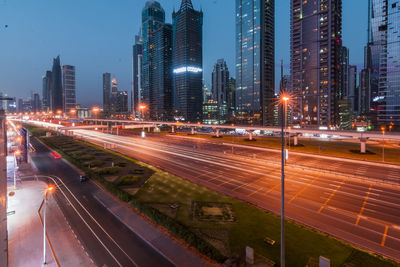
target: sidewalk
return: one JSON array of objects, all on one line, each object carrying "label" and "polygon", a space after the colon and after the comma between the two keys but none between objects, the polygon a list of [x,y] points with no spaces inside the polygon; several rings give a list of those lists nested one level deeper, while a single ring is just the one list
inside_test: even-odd
[{"label": "sidewalk", "polygon": [[[38,210],[43,199],[43,192],[47,186],[46,183],[39,181],[25,181],[18,184],[14,196],[8,196],[8,212],[16,212],[8,217],[9,249],[9,267],[20,266],[41,266],[43,262],[43,227],[38,212]],[[52,243],[56,255],[61,266],[95,266],[73,233],[60,209],[51,195],[49,195],[47,203],[46,216],[47,231],[49,238]],[[58,266],[47,242],[46,255],[47,266]]]},{"label": "sidewalk", "polygon": [[107,193],[99,189],[93,196],[117,218],[142,239],[172,262],[175,266],[188,266],[192,267],[201,266],[212,266],[204,260],[165,235],[152,225],[147,222],[141,217],[133,212],[127,205],[122,204],[116,200]]}]

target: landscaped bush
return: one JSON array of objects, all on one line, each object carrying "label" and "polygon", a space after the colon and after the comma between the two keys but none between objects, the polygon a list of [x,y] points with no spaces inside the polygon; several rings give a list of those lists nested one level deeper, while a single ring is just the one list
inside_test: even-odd
[{"label": "landscaped bush", "polygon": [[137,184],[141,179],[141,177],[140,176],[126,175],[121,177],[116,184],[116,185],[121,186],[127,186]]},{"label": "landscaped bush", "polygon": [[116,164],[117,166],[121,167],[125,167],[129,164],[126,162],[120,162]]},{"label": "landscaped bush", "polygon": [[81,155],[83,156],[75,157],[78,159],[83,161],[87,161],[95,159],[95,157],[91,155]]},{"label": "landscaped bush", "polygon": [[97,173],[100,175],[110,175],[119,173],[121,170],[121,168],[119,167],[107,167],[102,169]]},{"label": "landscaped bush", "polygon": [[92,161],[85,164],[86,166],[90,166],[92,168],[97,167],[101,167],[105,165],[106,163],[107,162],[96,160],[98,161]]}]

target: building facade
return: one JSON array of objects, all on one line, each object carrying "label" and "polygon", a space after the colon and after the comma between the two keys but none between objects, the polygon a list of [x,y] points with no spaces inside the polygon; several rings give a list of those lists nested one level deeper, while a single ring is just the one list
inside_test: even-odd
[{"label": "building facade", "polygon": [[340,80],[340,87],[338,93],[338,99],[341,100],[348,96],[348,92],[349,88],[348,89],[349,83],[349,50],[347,47],[343,46],[342,45],[341,52],[340,69],[341,73]]},{"label": "building facade", "polygon": [[352,114],[358,114],[359,110],[359,94],[357,82],[357,76],[358,78],[357,71],[357,66],[351,65],[349,66],[348,79],[348,85],[347,100],[349,101],[350,109]]},{"label": "building facade", "polygon": [[60,61],[60,57],[58,55],[53,61],[52,76],[51,80],[50,95],[50,108],[53,112],[54,114],[65,111],[64,110],[63,93],[62,78],[62,74]]},{"label": "building facade", "polygon": [[76,107],[76,88],[75,71],[75,67],[70,65],[63,65],[62,69],[63,77],[63,88],[64,94],[63,92],[64,100],[64,112],[69,113],[71,109],[75,109]]},{"label": "building facade", "polygon": [[173,74],[172,65],[172,24],[164,24],[154,34],[154,66],[152,75],[153,79],[152,84],[153,84],[150,96],[150,104],[149,108],[150,114],[150,118],[154,120],[165,121],[173,120],[173,93],[172,72]]},{"label": "building facade", "polygon": [[219,59],[215,65],[212,74],[212,96],[213,100],[217,102],[218,108],[218,115],[217,117],[219,125],[225,123],[228,119],[228,107],[229,103],[228,103],[230,95],[230,85],[229,80],[230,76],[229,72],[228,67],[224,59]]},{"label": "building facade", "polygon": [[274,11],[275,5],[274,0],[267,1],[263,0],[236,0],[236,104],[236,118],[240,123],[244,123],[268,125],[273,125],[273,113],[275,97],[275,86],[274,82],[275,68],[274,59],[275,55],[274,36]]},{"label": "building facade", "polygon": [[174,100],[174,108],[177,112],[179,117],[186,121],[196,122],[201,120],[203,92],[202,91],[203,66],[202,49],[202,37],[203,15],[202,11],[196,11],[193,6],[191,0],[182,0],[179,11],[173,13],[172,17],[173,25],[173,78]]},{"label": "building facade", "polygon": [[42,106],[43,110],[47,112],[50,108],[51,97],[50,93],[51,87],[51,83],[52,75],[51,71],[46,71],[46,73],[44,77],[43,75],[42,82]]},{"label": "building facade", "polygon": [[132,71],[132,77],[131,110],[134,117],[135,117],[139,116],[140,112],[139,108],[141,101],[141,72],[142,60],[143,40],[141,34],[136,36],[135,37],[135,43],[133,47]]},{"label": "building facade", "polygon": [[151,107],[151,98],[154,94],[155,87],[154,83],[153,70],[155,66],[155,62],[154,58],[155,54],[155,40],[154,36],[155,32],[159,30],[165,23],[165,12],[158,1],[147,1],[142,11],[142,40],[143,44],[142,57],[142,71],[141,75],[142,101],[147,107],[151,111],[153,107]]},{"label": "building facade", "polygon": [[291,74],[294,98],[293,109],[292,124],[304,127],[326,127],[333,126],[338,124],[338,98],[341,82],[340,71],[342,40],[341,32],[342,24],[342,9],[341,0],[317,0],[313,1],[291,0]]},{"label": "building facade", "polygon": [[105,116],[107,116],[110,114],[111,110],[111,74],[109,73],[104,73],[103,76],[103,111]]},{"label": "building facade", "polygon": [[398,32],[400,28],[400,0],[370,0],[370,20],[371,38],[370,42],[371,50],[372,68],[372,76],[377,73],[378,79],[378,84],[377,95],[374,85],[371,92],[371,109],[376,109],[377,121],[377,125],[391,125],[389,124],[399,125],[400,121],[400,36]]}]

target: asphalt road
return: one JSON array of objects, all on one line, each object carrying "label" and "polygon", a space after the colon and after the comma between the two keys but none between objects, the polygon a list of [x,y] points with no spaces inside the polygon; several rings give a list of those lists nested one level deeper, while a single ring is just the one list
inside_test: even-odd
[{"label": "asphalt road", "polygon": [[62,181],[59,185],[63,187],[66,197],[57,189],[55,197],[61,209],[86,250],[97,265],[116,266],[172,266],[172,264],[137,236],[116,218],[93,197],[96,191],[100,190],[99,187],[90,181],[81,184],[79,180],[79,173],[69,165],[60,159],[55,159],[50,155],[50,151],[33,137],[31,142],[37,152],[30,155],[41,175],[55,176],[59,177]]},{"label": "asphalt road", "polygon": [[[325,162],[314,162],[315,170],[294,168],[288,164],[287,168],[285,197],[288,217],[301,223],[328,233],[354,244],[400,261],[400,201],[399,186],[387,185],[373,181],[354,179],[338,174],[330,174],[318,171],[318,167]],[[255,158],[229,153],[217,144],[201,141],[182,140],[170,137],[158,137],[144,138],[109,135],[98,132],[83,130],[74,131],[89,141],[100,145],[109,144],[117,145],[113,149],[192,181],[233,197],[247,201],[276,214],[280,214],[280,166],[275,163],[273,159],[278,157],[273,151],[261,151]],[[352,162],[353,168],[363,168],[363,163],[356,164]],[[259,156],[269,160],[258,160]],[[387,168],[381,172],[388,172]]]}]

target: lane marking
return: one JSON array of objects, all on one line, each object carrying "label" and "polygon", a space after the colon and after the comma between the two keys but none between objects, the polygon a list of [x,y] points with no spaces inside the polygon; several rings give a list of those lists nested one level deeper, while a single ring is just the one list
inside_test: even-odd
[{"label": "lane marking", "polygon": [[255,194],[265,188],[261,187],[259,189],[255,190],[251,193],[247,195],[249,197]]},{"label": "lane marking", "polygon": [[216,180],[224,176],[223,175],[223,174],[216,176],[211,178],[206,181],[208,182],[212,182],[210,181]]},{"label": "lane marking", "polygon": [[231,190],[234,191],[235,191],[243,187],[245,187],[262,180],[263,179],[269,177],[273,174],[278,171],[279,171],[281,170],[278,169],[274,170],[267,174],[253,181],[246,183],[244,183],[240,185],[233,189]]},{"label": "lane marking", "polygon": [[372,188],[372,184],[371,184],[368,191],[363,203],[360,211],[357,218],[355,225],[358,225],[361,218],[367,202],[369,198],[370,193]]},{"label": "lane marking", "polygon": [[322,174],[318,176],[317,176],[313,181],[309,183],[305,186],[292,197],[289,201],[290,204],[294,199],[295,199],[309,187],[318,179],[322,176]]},{"label": "lane marking", "polygon": [[272,191],[282,183],[280,182],[277,183],[277,184],[265,192],[265,196],[266,195],[270,192]]},{"label": "lane marking", "polygon": [[382,239],[381,244],[381,246],[385,246],[386,239],[388,230],[388,228],[389,228],[386,224],[385,229]]},{"label": "lane marking", "polygon": [[328,203],[330,200],[341,187],[344,184],[345,180],[346,179],[342,179],[341,183],[337,187],[330,195],[323,205],[322,205],[318,211],[318,213],[322,213],[321,212]]}]

